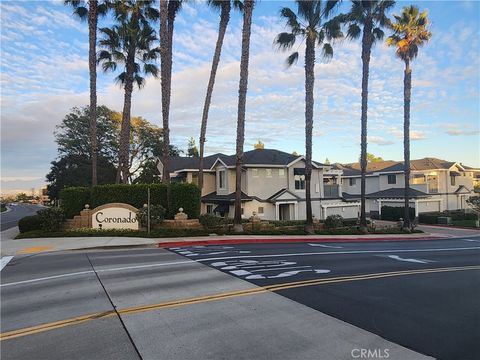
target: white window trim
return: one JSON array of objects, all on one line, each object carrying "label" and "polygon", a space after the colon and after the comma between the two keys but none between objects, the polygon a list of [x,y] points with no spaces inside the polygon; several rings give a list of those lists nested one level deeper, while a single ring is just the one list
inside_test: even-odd
[{"label": "white window trim", "polygon": [[[219,182],[218,186],[219,190],[226,190],[227,188],[227,183],[226,185],[227,179],[227,170],[225,169],[223,169],[218,171],[219,175]],[[225,175],[223,187],[221,185],[221,178],[223,172]]]}]

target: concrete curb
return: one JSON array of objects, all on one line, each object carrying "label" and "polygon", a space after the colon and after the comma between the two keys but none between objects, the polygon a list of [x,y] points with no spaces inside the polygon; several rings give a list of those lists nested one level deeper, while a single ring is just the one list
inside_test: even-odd
[{"label": "concrete curb", "polygon": [[459,229],[457,230],[462,230],[479,231],[480,233],[480,228],[465,227],[455,226],[446,225],[436,224],[419,224],[419,226],[430,227],[446,229],[450,229],[454,230]]},{"label": "concrete curb", "polygon": [[305,242],[328,243],[355,242],[368,242],[401,241],[432,240],[448,239],[440,236],[410,237],[400,237],[376,237],[364,238],[366,237],[348,238],[335,237],[329,238],[270,238],[258,239],[254,238],[248,239],[228,239],[200,240],[168,241],[161,241],[157,244],[159,248],[179,247],[197,245],[203,246],[204,245],[214,245],[237,244],[251,244],[274,243],[300,243]]}]

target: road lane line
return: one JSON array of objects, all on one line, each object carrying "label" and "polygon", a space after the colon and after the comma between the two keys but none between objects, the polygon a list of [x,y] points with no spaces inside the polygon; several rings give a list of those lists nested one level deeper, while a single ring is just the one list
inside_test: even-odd
[{"label": "road lane line", "polygon": [[[1,284],[0,287],[4,287],[32,283],[56,279],[60,278],[76,276],[88,274],[92,274],[95,272],[92,270],[88,270],[86,271],[78,272],[62,274],[45,277],[9,283]],[[188,261],[182,261],[163,263],[157,263],[153,264],[123,267],[107,269],[97,269],[97,272],[112,272],[126,270],[130,270],[148,268],[165,266],[183,264],[197,264],[197,261],[186,260]]]},{"label": "road lane line", "polygon": [[3,268],[15,257],[13,256],[5,256],[1,258],[0,263],[0,271],[4,269]]},{"label": "road lane line", "polygon": [[226,260],[230,259],[253,258],[259,258],[282,257],[301,256],[324,255],[352,254],[375,253],[388,253],[411,252],[423,252],[446,251],[452,251],[475,250],[480,250],[480,247],[462,247],[460,248],[439,248],[423,249],[419,249],[377,250],[370,250],[348,251],[338,251],[320,252],[298,253],[277,254],[259,255],[248,255],[238,256],[222,257],[199,259],[194,260],[200,262],[209,261]]},{"label": "road lane line", "polygon": [[[262,287],[256,287],[240,290],[209,295],[192,298],[182,299],[160,303],[126,308],[117,310],[121,315],[133,314],[163,309],[221,300],[238,297],[279,291],[293,288],[354,281],[368,280],[401,276],[459,271],[480,270],[480,265],[457,267],[443,268],[434,268],[418,270],[409,270],[394,272],[375,273],[360,275],[335,277],[284,283]],[[0,341],[11,339],[60,328],[85,322],[116,315],[115,311],[109,311],[105,312],[90,314],[50,323],[43,324],[31,327],[0,333]]]}]

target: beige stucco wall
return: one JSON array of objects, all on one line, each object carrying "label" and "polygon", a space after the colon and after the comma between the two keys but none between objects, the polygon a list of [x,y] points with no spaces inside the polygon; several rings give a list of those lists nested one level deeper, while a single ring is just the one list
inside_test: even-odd
[{"label": "beige stucco wall", "polygon": [[[271,172],[271,176],[267,178],[267,168],[252,168],[248,167],[246,171],[246,180],[248,195],[257,197],[261,199],[267,199],[275,193],[283,188],[287,188],[287,168],[282,168],[284,171],[284,176],[279,176],[279,168],[268,168]],[[255,169],[256,171],[256,177],[255,174]]]},{"label": "beige stucco wall", "polygon": [[[355,185],[351,186],[349,184],[349,178],[342,178],[342,191],[351,194],[361,194],[361,178],[357,176]],[[379,176],[366,176],[366,193],[368,194],[379,191]]]}]

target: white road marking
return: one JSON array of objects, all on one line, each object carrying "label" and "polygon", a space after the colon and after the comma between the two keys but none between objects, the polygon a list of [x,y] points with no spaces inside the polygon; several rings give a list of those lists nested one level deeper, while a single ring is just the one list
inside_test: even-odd
[{"label": "white road marking", "polygon": [[233,270],[229,272],[231,273],[238,276],[246,275],[250,275],[251,273],[247,271],[243,270]]},{"label": "white road marking", "polygon": [[434,261],[423,260],[410,258],[401,258],[400,256],[396,255],[389,255],[388,258],[394,259],[400,261],[415,263],[419,263],[426,264]]},{"label": "white road marking", "polygon": [[316,247],[333,248],[344,248],[340,246],[333,246],[320,244],[312,243],[308,243],[309,246]]},{"label": "white road marking", "polygon": [[249,271],[253,272],[257,272],[270,271],[287,270],[302,268],[311,268],[311,266],[309,265],[307,266],[300,266],[284,268],[274,268],[266,269],[252,270]]},{"label": "white road marking", "polygon": [[239,256],[223,257],[200,259],[195,260],[201,262],[207,261],[226,260],[231,259],[254,258],[265,258],[278,257],[301,256],[324,255],[353,254],[372,253],[390,253],[413,252],[422,252],[445,251],[452,251],[475,250],[479,250],[480,247],[469,247],[465,248],[442,248],[420,249],[379,250],[350,251],[337,251],[321,252],[299,253],[276,254],[264,255],[257,255]]},{"label": "white road marking", "polygon": [[0,263],[0,271],[4,269],[3,268],[15,257],[13,256],[5,256],[1,258]]},{"label": "white road marking", "polygon": [[474,242],[480,242],[480,240],[470,239],[462,239],[463,241]]},{"label": "white road marking", "polygon": [[[88,270],[86,271],[69,273],[51,276],[21,281],[9,283],[1,284],[0,287],[4,287],[16,285],[32,283],[61,278],[70,277],[88,274],[94,273],[94,270]],[[192,261],[177,261],[179,262],[159,263],[152,264],[124,267],[113,268],[107,269],[96,269],[97,273],[100,272],[112,272],[117,271],[138,269],[147,268],[166,266],[172,265],[187,264],[195,264],[198,262]]]}]

